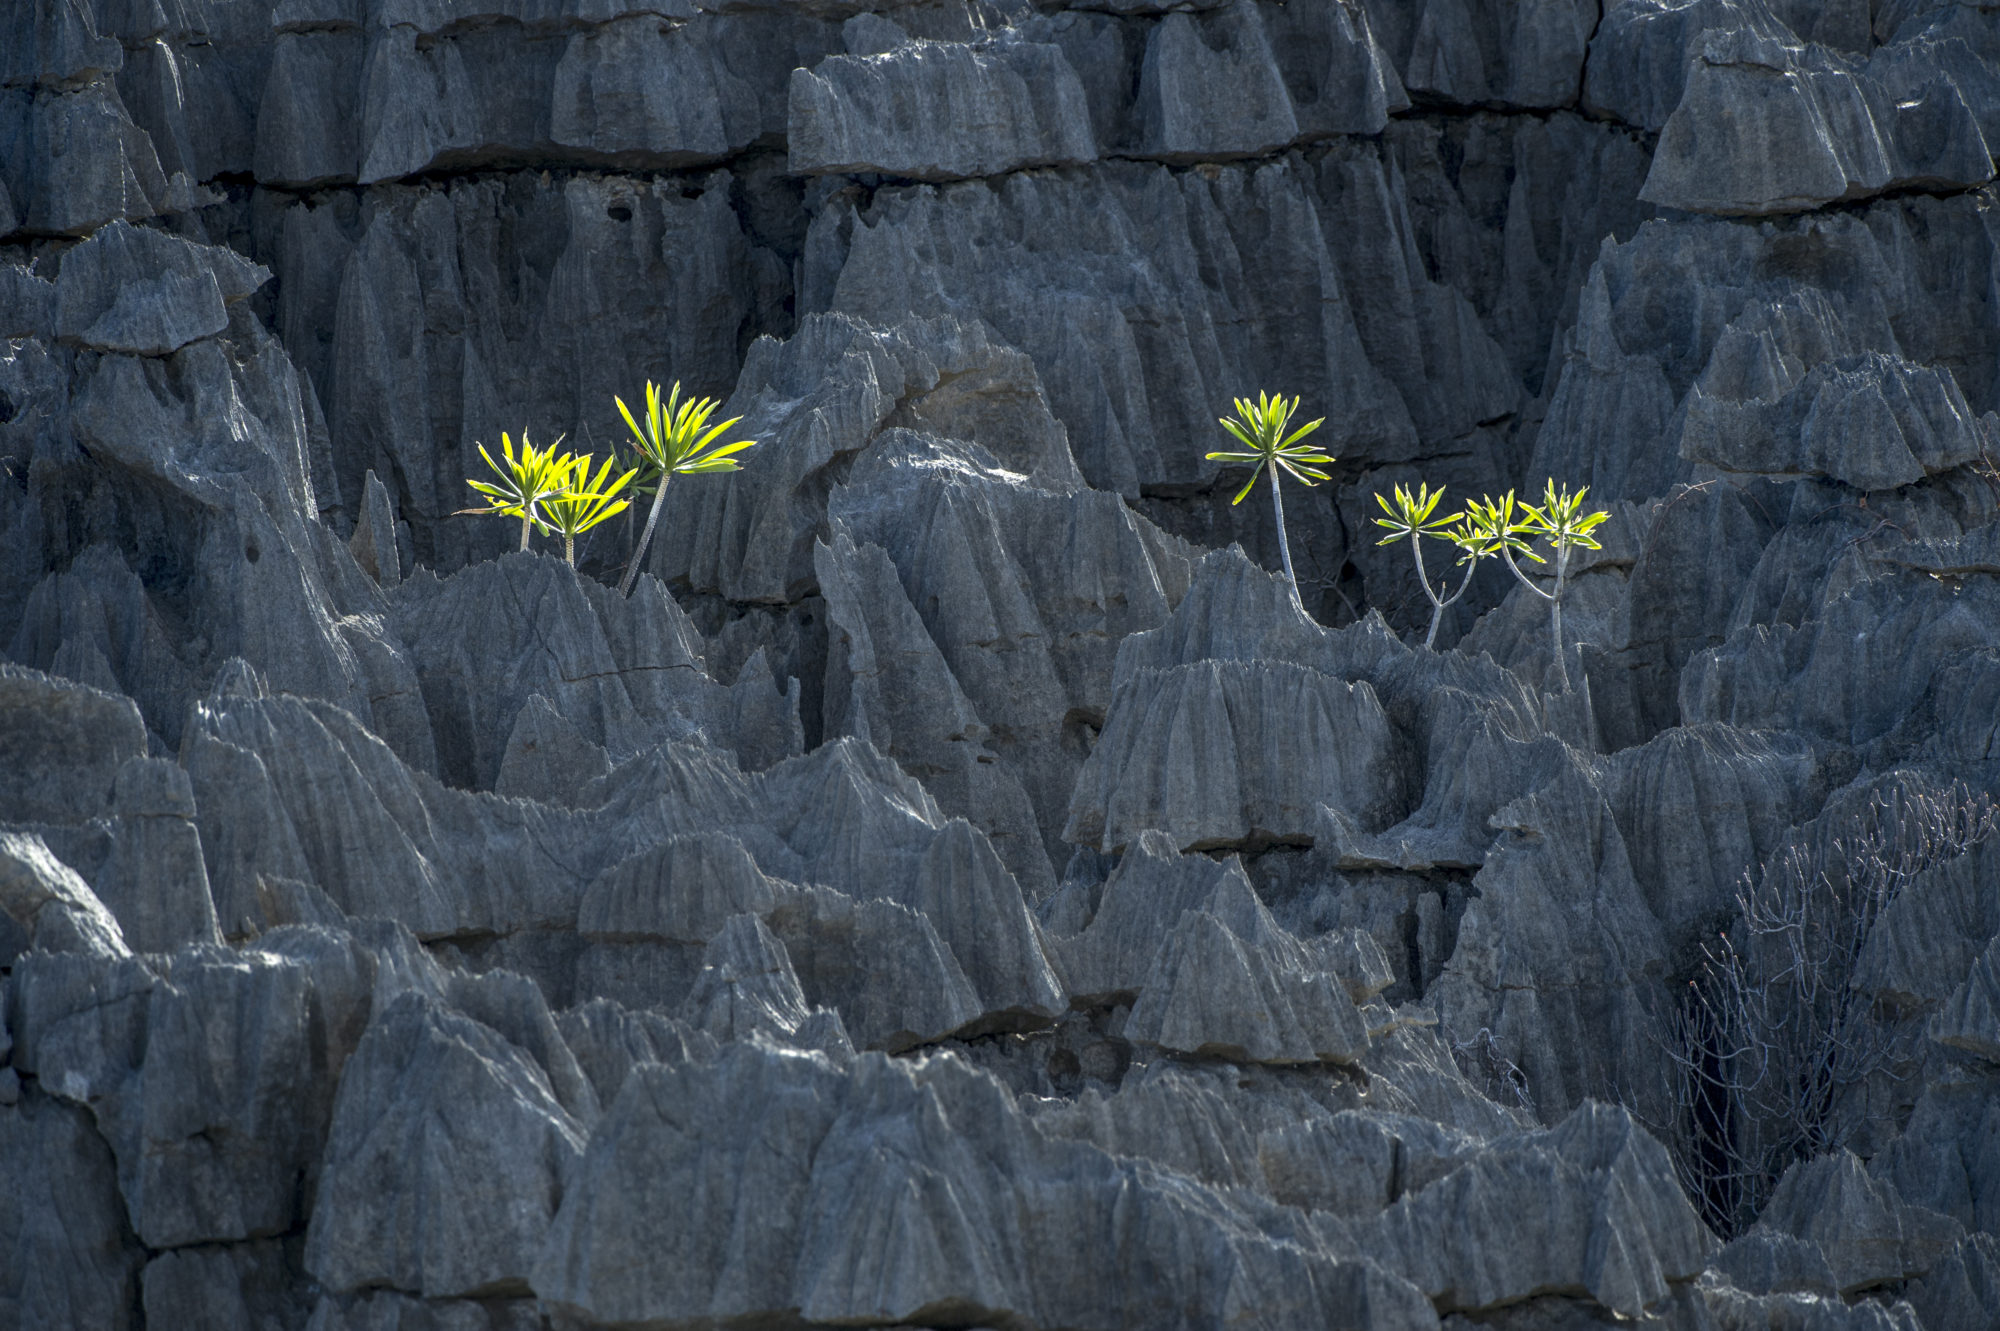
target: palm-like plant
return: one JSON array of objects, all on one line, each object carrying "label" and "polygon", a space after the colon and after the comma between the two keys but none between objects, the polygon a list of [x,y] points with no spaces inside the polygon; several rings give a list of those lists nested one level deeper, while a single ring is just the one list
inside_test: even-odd
[{"label": "palm-like plant", "polygon": [[1288,402],[1281,394],[1275,397],[1260,392],[1257,401],[1235,399],[1236,418],[1219,418],[1221,425],[1249,451],[1212,451],[1205,456],[1211,460],[1253,464],[1251,475],[1231,502],[1238,505],[1249,495],[1259,475],[1269,468],[1280,551],[1285,574],[1300,614],[1306,614],[1289,550],[1281,490],[1281,472],[1288,473],[1308,488],[1329,476],[1318,468],[1336,459],[1297,442],[1323,424],[1323,417],[1309,422],[1286,435],[1286,428],[1300,404],[1296,396]]},{"label": "palm-like plant", "polygon": [[[1409,538],[1420,585],[1434,609],[1423,647],[1432,649],[1445,610],[1465,595],[1480,559],[1494,552],[1466,512],[1462,511],[1445,517],[1433,517],[1444,495],[1445,486],[1434,492],[1422,483],[1414,496],[1400,484],[1393,489],[1394,504],[1377,492],[1376,499],[1387,516],[1373,522],[1391,533],[1377,542],[1382,547]],[[1442,577],[1435,591],[1429,580],[1421,545],[1424,536],[1448,541],[1459,549],[1464,572],[1456,590],[1447,595]]]},{"label": "palm-like plant", "polygon": [[[1569,687],[1561,623],[1562,598],[1565,592],[1571,550],[1602,548],[1590,534],[1610,517],[1608,511],[1584,512],[1585,486],[1573,494],[1565,487],[1559,490],[1552,478],[1546,482],[1542,505],[1518,504],[1511,490],[1498,501],[1474,501],[1466,509],[1478,538],[1499,554],[1522,585],[1549,604],[1557,683],[1562,690]],[[1535,539],[1546,540],[1554,556],[1553,583],[1547,590],[1533,582],[1514,560],[1517,552],[1537,563],[1548,563],[1531,548]]]},{"label": "palm-like plant", "polygon": [[682,400],[678,381],[663,403],[658,386],[647,381],[644,429],[620,397],[614,399],[634,438],[642,470],[657,470],[658,478],[646,523],[620,585],[620,595],[629,595],[655,530],[669,480],[676,474],[698,474],[738,470],[741,462],[731,455],[755,445],[755,439],[718,445],[716,441],[742,418],[732,418],[710,428],[707,422],[720,403],[708,398]]},{"label": "palm-like plant", "polygon": [[573,568],[575,563],[574,548],[577,537],[629,508],[630,500],[617,498],[638,473],[630,469],[612,480],[616,457],[609,454],[594,478],[590,474],[591,456],[586,454],[575,458],[572,485],[542,503],[541,525],[563,537],[565,559]]},{"label": "palm-like plant", "polygon": [[541,509],[553,497],[568,489],[576,459],[568,454],[557,454],[562,436],[545,449],[536,449],[524,431],[518,458],[508,433],[502,435],[504,465],[495,462],[482,443],[476,447],[499,479],[497,483],[468,480],[469,485],[488,499],[486,505],[459,511],[453,515],[490,514],[520,518],[521,524],[520,550],[528,549],[531,530],[541,522]]}]

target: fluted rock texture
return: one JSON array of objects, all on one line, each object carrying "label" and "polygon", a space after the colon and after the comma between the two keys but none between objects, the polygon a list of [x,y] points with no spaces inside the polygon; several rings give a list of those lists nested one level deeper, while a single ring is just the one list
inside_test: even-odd
[{"label": "fluted rock texture", "polygon": [[[0,14],[0,1326],[328,1331],[766,1327],[1240,1328],[1981,1331],[2000,1323],[2000,338],[2000,7],[1974,0],[16,0]],[[750,448],[738,473],[675,477],[631,596],[617,595],[646,505],[585,535],[574,563],[465,507],[502,430],[603,457],[649,379],[717,397]],[[1423,648],[1429,613],[1407,547],[1379,546],[1374,496],[1399,483],[1535,493],[1553,476],[1611,515],[1571,570],[1560,671],[1544,604],[1489,565]],[[1284,490],[1299,601],[1281,579],[1270,505],[1243,503],[1215,416],[1259,389],[1299,393],[1335,463],[1329,484]]]}]

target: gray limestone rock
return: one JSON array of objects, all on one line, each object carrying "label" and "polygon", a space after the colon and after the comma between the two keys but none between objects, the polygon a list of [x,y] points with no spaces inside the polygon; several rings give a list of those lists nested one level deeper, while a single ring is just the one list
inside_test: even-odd
[{"label": "gray limestone rock", "polygon": [[1838,1291],[1838,1282],[1821,1245],[1785,1232],[1757,1226],[1728,1242],[1715,1257],[1713,1267],[1739,1289],[1754,1295],[1801,1293],[1824,1295]]},{"label": "gray limestone rock", "polygon": [[1132,1002],[1141,990],[1156,953],[1182,914],[1191,911],[1241,910],[1251,891],[1238,860],[1219,862],[1205,855],[1181,855],[1167,834],[1154,829],[1141,835],[1121,856],[1080,927],[1055,938],[1054,944],[1066,984],[1077,1002],[1095,1005]]},{"label": "gray limestone rock", "polygon": [[1371,831],[1387,822],[1383,791],[1393,788],[1394,732],[1372,687],[1295,666],[1208,661],[1169,671],[1122,670],[1102,734],[1080,776],[1064,838],[1109,852],[1124,846],[1144,828],[1163,828],[1182,850],[1307,840],[1318,805],[1340,810]]},{"label": "gray limestone rock", "polygon": [[2000,1243],[1991,1233],[1977,1233],[1960,1240],[1937,1261],[1923,1278],[1912,1283],[1905,1294],[1927,1331],[1970,1331],[1988,1324],[2000,1309]]},{"label": "gray limestone rock", "polygon": [[1588,0],[1534,0],[1520,5],[1477,0],[1431,0],[1403,5],[1390,0],[1366,0],[1367,12],[1411,95],[1466,106],[1562,107],[1575,104],[1584,74],[1585,56],[1598,18],[1598,6]]},{"label": "gray limestone rock", "polygon": [[490,1298],[475,1300],[417,1298],[390,1290],[373,1290],[349,1296],[322,1294],[313,1309],[304,1331],[543,1331],[548,1324],[535,1300],[528,1298]]},{"label": "gray limestone rock", "polygon": [[91,884],[93,893],[114,918],[127,945],[140,952],[171,952],[187,943],[220,942],[188,774],[163,758],[130,758],[118,769],[109,813],[79,825],[42,825],[37,832],[59,858]]},{"label": "gray limestone rock", "polygon": [[1476,1309],[1509,1302],[1537,1293],[1580,1288],[1606,1308],[1635,1318],[1670,1295],[1670,1283],[1692,1279],[1702,1268],[1713,1241],[1682,1195],[1666,1152],[1621,1110],[1591,1102],[1579,1107],[1558,1126],[1500,1143],[1391,1206],[1372,1222],[1347,1227],[1357,1243],[1391,1270],[1403,1273],[1443,1308]]},{"label": "gray limestone rock", "polygon": [[786,950],[754,914],[733,916],[708,944],[692,990],[683,1006],[682,1018],[694,1029],[708,1034],[721,1044],[763,1036],[787,1041],[808,1018],[806,1003]]},{"label": "gray limestone rock", "polygon": [[2000,1221],[2000,1100],[1995,1097],[1996,1083],[1990,1072],[1957,1071],[1940,1076],[1925,1087],[1901,1135],[1871,1162],[1872,1173],[1889,1183],[1908,1205],[1946,1214],[1969,1230],[1993,1232]]},{"label": "gray limestone rock", "polygon": [[[550,556],[514,554],[440,580],[420,571],[395,590],[390,623],[409,648],[436,736],[441,774],[453,785],[493,790],[505,756],[535,741],[533,733],[514,735],[536,697],[588,743],[623,758],[663,739],[683,740],[704,732],[719,746],[731,744],[735,710],[702,668],[701,639],[675,603],[654,584],[644,585],[629,600],[590,592],[577,573]],[[546,791],[555,779],[578,776],[572,794],[597,772],[547,771],[513,794]],[[496,622],[492,606],[510,606],[510,612]]]},{"label": "gray limestone rock", "polygon": [[1950,373],[1911,366],[1876,352],[1817,365],[1774,402],[1715,400],[1696,384],[1685,403],[1680,447],[1685,458],[1728,472],[1820,476],[1866,491],[1895,489],[1978,459],[1986,446],[1979,425]]},{"label": "gray limestone rock", "polygon": [[0,905],[41,951],[70,953],[109,961],[131,955],[118,922],[79,876],[52,853],[41,837],[33,833],[0,832]]},{"label": "gray limestone rock", "polygon": [[[1992,841],[1913,872],[1862,940],[1847,993],[1906,1059],[1833,1107],[1826,1131],[1855,1150],[1794,1167],[1760,1222],[1718,1253],[1638,1119],[1665,1124],[1660,1025],[1744,872],[1832,836],[1874,792],[1994,786],[2000,709],[2000,346],[1991,333],[2000,40],[1990,0],[1093,0],[1074,8],[1009,0],[288,0],[264,6],[22,0],[0,22],[0,783],[0,836],[18,851],[0,963],[0,1197],[0,1324],[417,1328],[758,1324],[1576,1329],[1643,1317],[1690,1331],[1897,1331],[1990,1324],[2000,1212],[2000,932]],[[601,454],[648,379],[720,398],[754,447],[737,474],[676,479],[635,597],[612,593],[637,517],[590,533],[574,572],[457,510],[501,429]],[[1374,493],[1417,479],[1469,494],[1535,489],[1552,476],[1613,512],[1565,607],[1577,687],[1552,694],[1544,607],[1484,569],[1431,653],[1397,637],[1428,616],[1405,550],[1374,546]],[[1308,617],[1275,578],[1276,526],[1206,454],[1231,396],[1295,391],[1338,462],[1333,487],[1284,491]]]},{"label": "gray limestone rock", "polygon": [[134,123],[111,79],[100,77],[73,89],[10,86],[0,93],[0,176],[12,201],[12,228],[41,234],[86,235],[107,223],[146,218],[192,204],[185,178],[170,183],[149,136]]},{"label": "gray limestone rock", "polygon": [[198,339],[224,332],[230,322],[226,306],[251,294],[270,277],[267,271],[225,247],[204,247],[150,228],[135,228],[119,220],[95,232],[87,241],[65,254],[57,284],[55,323],[58,336],[92,348],[155,356],[167,355]]},{"label": "gray limestone rock", "polygon": [[1151,31],[1141,66],[1137,106],[1143,155],[1171,160],[1210,159],[1262,154],[1283,147],[1299,137],[1300,128],[1271,47],[1259,5],[1238,2],[1204,13],[1171,12]]},{"label": "gray limestone rock", "polygon": [[498,794],[556,805],[572,805],[584,787],[609,773],[612,763],[606,747],[589,739],[541,693],[531,694],[514,719],[492,788]]},{"label": "gray limestone rock", "polygon": [[365,476],[358,516],[348,545],[357,565],[385,590],[392,590],[400,581],[404,572],[397,547],[397,522],[388,491],[370,469]]},{"label": "gray limestone rock", "polygon": [[9,1203],[0,1210],[0,1319],[13,1326],[92,1326],[117,1331],[140,1324],[135,1317],[139,1271],[146,1255],[131,1236],[118,1195],[111,1155],[81,1109],[30,1091],[15,1103],[0,1106],[0,1180]]},{"label": "gray limestone rock", "polygon": [[88,686],[0,662],[0,784],[0,816],[11,822],[79,822],[110,811],[117,774],[124,763],[147,753],[145,726],[133,701]]},{"label": "gray limestone rock", "polygon": [[1862,197],[1897,187],[1958,187],[1982,185],[1993,176],[1992,157],[1979,123],[1954,82],[1940,78],[1902,97],[1836,57],[1746,29],[1706,32],[1695,45],[1681,102],[1666,122],[1642,199],[1690,211],[1727,214],[1795,212],[1834,200]]},{"label": "gray limestone rock", "polygon": [[[565,433],[569,446],[596,453],[625,434],[612,397],[637,400],[647,380],[683,382],[690,391],[725,395],[739,368],[738,340],[755,306],[752,248],[729,201],[737,180],[727,172],[655,180],[582,171],[557,180],[526,170],[456,183],[442,192],[415,186],[382,186],[367,191],[358,212],[287,202],[265,260],[277,278],[273,324],[290,342],[297,367],[315,385],[324,409],[339,493],[354,503],[371,468],[384,481],[403,520],[410,522],[417,563],[445,572],[515,547],[519,529],[505,522],[447,518],[473,501],[464,479],[486,472],[475,445],[524,428],[540,443]],[[523,261],[534,297],[525,305],[504,299]],[[516,251],[504,235],[546,235],[553,243]],[[586,544],[586,564],[623,524],[615,521]],[[486,215],[513,219],[503,228],[469,223]]]},{"label": "gray limestone rock", "polygon": [[306,1247],[306,1267],[329,1289],[343,1293],[381,1285],[429,1298],[526,1292],[528,1274],[587,1134],[556,1100],[540,1067],[489,1028],[409,993],[377,1014],[342,1077]]},{"label": "gray limestone rock", "polygon": [[[56,300],[55,284],[37,275],[27,266],[10,264],[0,267],[0,333],[9,338],[36,338],[46,342],[53,341]],[[7,221],[4,198],[0,196],[0,227]]]},{"label": "gray limestone rock", "polygon": [[671,1066],[695,1060],[710,1061],[718,1051],[714,1040],[659,1011],[627,1009],[609,999],[599,998],[557,1015],[558,1026],[569,1048],[594,1087],[602,1105],[611,1106],[635,1068],[651,1064]]},{"label": "gray limestone rock", "polygon": [[[1291,156],[1252,166],[1178,174],[1157,166],[1109,161],[1080,172],[881,191],[862,216],[854,200],[838,195],[820,211],[807,238],[802,302],[885,324],[916,315],[978,317],[1036,361],[1054,413],[1070,433],[1082,473],[1095,486],[1136,497],[1141,485],[1205,487],[1218,471],[1188,441],[1216,437],[1213,408],[1234,386],[1279,378],[1312,403],[1342,403],[1321,436],[1334,454],[1384,461],[1411,457],[1420,433],[1461,435],[1511,410],[1519,387],[1469,305],[1407,264],[1341,264],[1345,243],[1328,241],[1357,227],[1388,242],[1398,229],[1384,163],[1372,148],[1337,149],[1315,165]],[[1315,290],[1322,317],[1304,325],[1281,314],[1304,288]],[[1226,297],[1199,277],[1205,271],[1228,275]],[[1376,288],[1407,305],[1407,317],[1375,300]],[[1455,385],[1447,397],[1419,387],[1425,378]]]},{"label": "gray limestone rock", "polygon": [[[891,1323],[961,1306],[1054,1324],[1197,1324],[1228,1307],[1276,1324],[1417,1328],[1435,1325],[1435,1313],[1405,1284],[1379,1270],[1233,1229],[1183,1184],[1076,1142],[1051,1140],[1023,1120],[999,1085],[950,1057],[911,1063],[864,1056],[842,1072],[819,1057],[734,1044],[712,1064],[641,1068],[628,1081],[592,1142],[535,1272],[534,1287],[559,1315],[613,1322],[744,1318],[789,1305],[813,1320]],[[1081,1234],[1087,1244],[1138,1245],[1160,1273],[1145,1289],[1106,1279],[1095,1264],[1063,1255]],[[1036,1215],[1062,1219],[1023,1225],[1018,1208],[1032,1188]],[[693,1189],[709,1201],[699,1214],[671,1203]],[[656,1254],[642,1263],[617,1256],[634,1250]]]},{"label": "gray limestone rock", "polygon": [[1420,1117],[1346,1109],[1331,1116],[1282,1125],[1260,1134],[1257,1143],[1258,1161],[1272,1197],[1287,1204],[1348,1216],[1373,1216],[1451,1172],[1476,1150],[1478,1140]]},{"label": "gray limestone rock", "polygon": [[915,41],[880,54],[832,56],[815,68],[794,70],[789,100],[788,159],[791,171],[806,174],[872,172],[924,181],[989,176],[1027,167],[1080,164],[1097,158],[1082,85],[1058,46],[1003,39],[983,46]]},{"label": "gray limestone rock", "polygon": [[2000,934],[1974,964],[1938,1014],[1931,1030],[1931,1037],[1942,1044],[1965,1050],[1994,1063],[2000,1063]]},{"label": "gray limestone rock", "polygon": [[1240,936],[1213,913],[1186,912],[1164,942],[1125,1027],[1126,1038],[1181,1053],[1269,1063],[1356,1062],[1367,1050],[1367,1031],[1338,977],[1319,968],[1310,953],[1263,915],[1265,928]]},{"label": "gray limestone rock", "polygon": [[1832,1277],[1832,1290],[1842,1294],[1923,1274],[1963,1233],[1956,1220],[1904,1201],[1887,1179],[1871,1177],[1858,1157],[1843,1150],[1793,1165],[1780,1180],[1758,1222],[1758,1228],[1793,1236],[1817,1249]]},{"label": "gray limestone rock", "polygon": [[172,1249],[148,1261],[140,1281],[147,1324],[214,1327],[219,1331],[304,1331],[311,1308],[303,1289],[295,1245],[266,1240],[220,1247]]}]

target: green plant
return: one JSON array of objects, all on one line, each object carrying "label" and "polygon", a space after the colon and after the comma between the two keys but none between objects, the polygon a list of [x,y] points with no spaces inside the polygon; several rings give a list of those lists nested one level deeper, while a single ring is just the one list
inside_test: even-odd
[{"label": "green plant", "polygon": [[719,445],[715,442],[742,418],[732,418],[710,428],[706,422],[720,404],[711,398],[681,400],[678,381],[664,402],[656,385],[647,381],[644,429],[620,397],[614,399],[634,438],[641,464],[636,470],[656,470],[658,475],[647,520],[619,588],[620,595],[629,595],[655,530],[670,478],[676,474],[699,474],[737,470],[741,463],[732,455],[757,444],[753,439]]},{"label": "green plant", "polygon": [[453,515],[488,514],[520,518],[521,524],[520,550],[528,549],[531,530],[542,521],[539,510],[552,498],[568,489],[576,459],[568,454],[557,454],[562,436],[544,450],[533,447],[524,430],[518,458],[509,435],[502,432],[504,464],[495,462],[483,444],[476,445],[481,455],[499,479],[496,484],[469,478],[468,485],[487,498],[487,505],[458,511]]},{"label": "green plant", "polygon": [[[1571,551],[1602,548],[1590,534],[1610,517],[1607,511],[1584,513],[1585,486],[1573,494],[1565,487],[1559,490],[1552,478],[1548,480],[1542,505],[1518,504],[1511,490],[1499,500],[1469,501],[1466,510],[1474,536],[1502,557],[1519,582],[1550,606],[1552,639],[1558,687],[1569,689],[1561,617]],[[1531,580],[1514,559],[1517,552],[1539,564],[1549,562],[1533,551],[1534,540],[1546,540],[1554,557],[1552,586],[1545,589]]]},{"label": "green plant", "polygon": [[[1432,516],[1443,498],[1445,486],[1432,493],[1422,483],[1414,496],[1402,485],[1394,487],[1394,506],[1378,492],[1375,498],[1388,517],[1374,519],[1375,524],[1391,532],[1376,543],[1382,547],[1409,538],[1419,582],[1433,609],[1424,647],[1432,649],[1445,610],[1464,596],[1480,559],[1494,552],[1467,512],[1462,511],[1440,519]],[[1456,591],[1445,597],[1443,579],[1433,591],[1422,552],[1423,537],[1447,540],[1462,552],[1459,561],[1465,569]]]},{"label": "green plant", "polygon": [[1236,418],[1219,418],[1220,424],[1249,451],[1214,451],[1205,455],[1211,460],[1254,464],[1249,478],[1231,502],[1238,505],[1252,490],[1259,475],[1269,468],[1280,552],[1285,574],[1296,606],[1303,616],[1305,611],[1289,550],[1280,482],[1283,471],[1309,487],[1329,476],[1317,468],[1336,460],[1297,442],[1319,427],[1324,418],[1313,420],[1286,435],[1286,427],[1300,404],[1296,396],[1287,402],[1281,394],[1274,398],[1260,391],[1257,402],[1235,399]]},{"label": "green plant", "polygon": [[540,523],[548,530],[563,537],[565,559],[573,568],[576,537],[629,508],[630,500],[616,497],[634,478],[637,470],[628,470],[612,481],[611,475],[616,462],[615,455],[608,455],[594,478],[590,476],[591,456],[586,453],[574,459],[573,484],[543,502]]}]

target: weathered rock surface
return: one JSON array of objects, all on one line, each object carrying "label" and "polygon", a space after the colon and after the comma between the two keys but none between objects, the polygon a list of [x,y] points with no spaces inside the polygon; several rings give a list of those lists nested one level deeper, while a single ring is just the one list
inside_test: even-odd
[{"label": "weathered rock surface", "polygon": [[[0,1325],[355,1329],[829,1324],[1552,1330],[1643,1319],[1686,1330],[1986,1328],[2000,1320],[2000,841],[1983,802],[2000,790],[2000,341],[1993,329],[2000,13],[1984,0],[809,0],[322,0],[162,6],[21,0],[0,21]],[[648,380],[723,400],[743,469],[673,478],[634,595],[615,595],[646,506],[586,534],[573,568],[463,508],[501,430],[602,457]],[[1536,491],[1552,476],[1612,515],[1572,569],[1558,648],[1544,603],[1487,567],[1422,650],[1429,609],[1407,549],[1378,544],[1376,493],[1419,480],[1461,496]],[[1209,453],[1230,398],[1297,392],[1335,476],[1283,491],[1303,611],[1282,580],[1272,507]],[[1767,1053],[1801,1088],[1781,1112],[1733,1087],[1723,1029],[1823,1040]],[[1708,1021],[1690,997],[1732,947],[1755,959],[1769,1012]]]}]

